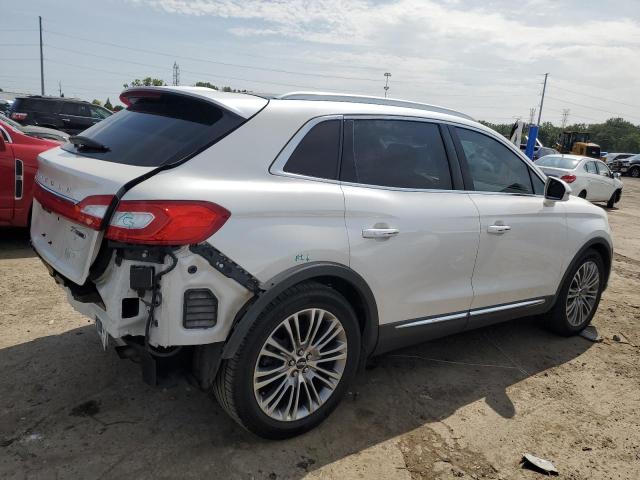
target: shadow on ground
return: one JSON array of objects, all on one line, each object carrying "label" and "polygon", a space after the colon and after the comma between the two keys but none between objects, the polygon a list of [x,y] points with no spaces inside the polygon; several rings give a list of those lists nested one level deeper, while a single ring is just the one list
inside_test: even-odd
[{"label": "shadow on ground", "polygon": [[35,253],[29,243],[29,233],[27,229],[8,228],[0,227],[0,259],[7,259],[26,258],[35,256]]},{"label": "shadow on ground", "polygon": [[113,350],[102,353],[93,327],[85,327],[0,350],[0,478],[20,477],[101,478],[121,477],[150,478],[300,478],[310,471],[431,422],[445,419],[458,409],[483,398],[501,417],[510,418],[518,415],[505,390],[530,376],[569,361],[582,354],[591,345],[582,338],[561,338],[543,331],[529,319],[453,336],[379,357],[376,367],[361,373],[355,385],[333,415],[316,430],[292,440],[277,442],[261,440],[238,427],[207,394],[203,394],[182,376],[169,388],[151,388],[142,383],[138,366],[129,361],[119,360]]}]

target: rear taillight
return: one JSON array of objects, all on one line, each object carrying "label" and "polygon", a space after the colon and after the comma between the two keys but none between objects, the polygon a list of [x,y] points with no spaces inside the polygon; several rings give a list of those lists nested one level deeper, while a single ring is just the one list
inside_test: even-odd
[{"label": "rear taillight", "polygon": [[[111,219],[106,235],[108,239],[125,243],[165,245],[183,245],[199,243],[205,240],[221,228],[230,216],[230,212],[220,206],[210,202],[171,200],[151,200],[147,201],[123,200],[119,204]],[[54,212],[71,220],[95,230],[99,230],[104,216],[114,197],[110,195],[90,196],[78,203],[61,197],[49,191],[36,182],[34,189],[34,196],[45,209]]]},{"label": "rear taillight", "polygon": [[561,180],[565,181],[567,183],[571,183],[575,181],[576,180],[576,176],[574,175],[565,175],[561,177]]},{"label": "rear taillight", "polygon": [[16,112],[12,112],[14,113],[11,113],[11,117],[13,120],[20,121],[25,120],[27,117],[27,113]]},{"label": "rear taillight", "polygon": [[36,182],[34,186],[34,198],[47,210],[54,212],[71,220],[95,230],[99,230],[101,222],[105,212],[113,197],[109,195],[91,196],[78,203],[60,196],[49,191]]},{"label": "rear taillight", "polygon": [[112,218],[106,235],[109,239],[125,243],[165,245],[182,245],[200,243],[218,231],[231,215],[227,210],[213,203],[196,201],[163,200],[143,201],[125,201],[120,202]]}]

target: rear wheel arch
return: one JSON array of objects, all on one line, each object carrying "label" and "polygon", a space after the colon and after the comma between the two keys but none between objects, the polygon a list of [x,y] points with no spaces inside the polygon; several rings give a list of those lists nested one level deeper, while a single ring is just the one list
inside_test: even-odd
[{"label": "rear wheel arch", "polygon": [[266,283],[267,290],[260,295],[249,300],[238,313],[222,354],[222,358],[231,358],[237,351],[246,335],[265,308],[282,293],[298,285],[312,281],[325,285],[339,292],[349,303],[355,311],[360,327],[362,339],[362,354],[360,358],[364,361],[375,349],[378,337],[378,311],[374,295],[366,282],[360,275],[350,268],[341,264],[330,262],[312,262],[307,264],[291,268],[276,276]]}]

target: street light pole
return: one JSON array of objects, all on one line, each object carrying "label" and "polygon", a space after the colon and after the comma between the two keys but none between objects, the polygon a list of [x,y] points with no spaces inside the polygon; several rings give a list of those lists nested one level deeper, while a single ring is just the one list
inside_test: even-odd
[{"label": "street light pole", "polygon": [[40,61],[41,91],[41,95],[44,96],[45,94],[44,80],[43,59],[43,52],[42,29],[42,18],[43,17],[39,16],[39,33],[40,45],[39,43],[40,49]]}]

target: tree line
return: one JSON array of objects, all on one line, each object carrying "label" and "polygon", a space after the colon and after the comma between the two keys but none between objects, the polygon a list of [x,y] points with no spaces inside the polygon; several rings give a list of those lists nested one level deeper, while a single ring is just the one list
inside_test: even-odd
[{"label": "tree line", "polygon": [[[592,124],[578,123],[562,128],[554,125],[550,122],[545,122],[540,125],[538,137],[545,146],[553,147],[563,131],[572,131],[589,132],[591,141],[600,145],[602,152],[621,152],[636,153],[640,152],[640,126],[632,123],[622,118],[611,118],[602,123],[596,123]],[[513,124],[496,124],[484,121],[479,122],[495,130],[499,133],[508,137],[511,131]]]}]

